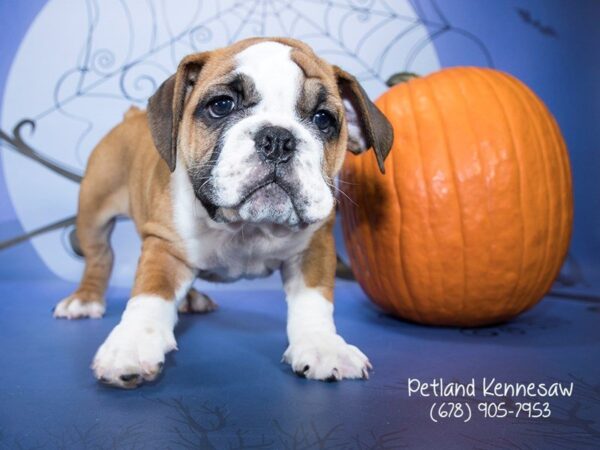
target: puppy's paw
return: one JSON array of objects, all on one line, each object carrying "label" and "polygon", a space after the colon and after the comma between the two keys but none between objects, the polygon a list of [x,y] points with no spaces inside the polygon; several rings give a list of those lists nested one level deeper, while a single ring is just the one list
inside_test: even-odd
[{"label": "puppy's paw", "polygon": [[283,356],[283,360],[291,365],[296,374],[307,378],[328,381],[334,381],[345,379],[368,378],[368,373],[372,366],[367,358],[357,347],[347,344],[341,336],[333,333],[318,333],[298,338],[290,344]]},{"label": "puppy's paw", "polygon": [[218,308],[218,305],[207,295],[198,291],[192,287],[180,303],[177,310],[181,313],[195,313],[200,314],[212,312]]},{"label": "puppy's paw", "polygon": [[58,303],[53,310],[53,317],[57,318],[72,319],[89,318],[98,319],[102,318],[105,312],[105,303],[101,300],[83,300],[73,295],[71,295]]},{"label": "puppy's paw", "polygon": [[143,382],[154,380],[160,373],[164,364],[165,354],[177,348],[175,338],[171,328],[165,326],[157,321],[144,318],[132,318],[123,321],[115,327],[96,353],[92,366],[95,375],[101,382],[123,388],[135,388]]}]

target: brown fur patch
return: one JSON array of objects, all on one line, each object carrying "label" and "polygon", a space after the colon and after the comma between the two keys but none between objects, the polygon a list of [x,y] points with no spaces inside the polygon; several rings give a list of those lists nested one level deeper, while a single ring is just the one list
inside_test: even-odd
[{"label": "brown fur patch", "polygon": [[333,229],[335,218],[335,211],[333,211],[327,220],[313,235],[310,243],[303,255],[301,268],[304,278],[305,284],[309,287],[319,289],[324,297],[333,302],[333,295],[335,279],[336,259],[335,244],[333,234]]},{"label": "brown fur patch", "polygon": [[166,240],[157,236],[150,236],[143,240],[142,254],[137,267],[134,287],[132,291],[132,296],[143,294],[150,294],[158,296],[166,300],[174,300],[176,292],[185,282],[193,277],[193,271],[185,262],[185,255],[181,253],[177,246]]},{"label": "brown fur patch", "polygon": [[304,98],[299,100],[301,109],[308,110],[311,105],[311,100],[318,96],[319,90],[324,89],[327,95],[326,103],[339,121],[340,133],[336,140],[326,142],[323,163],[323,170],[329,180],[333,179],[341,169],[347,146],[347,134],[345,112],[342,101],[339,95],[339,91],[334,70],[331,65],[316,56],[310,49],[306,50],[305,46],[294,48],[291,54],[291,58],[301,69],[306,77],[303,86]]}]

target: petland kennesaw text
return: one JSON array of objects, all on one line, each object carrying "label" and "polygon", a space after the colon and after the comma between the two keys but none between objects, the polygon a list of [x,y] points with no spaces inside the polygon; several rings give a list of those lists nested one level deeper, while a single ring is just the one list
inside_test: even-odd
[{"label": "petland kennesaw text", "polygon": [[489,378],[483,377],[478,383],[473,377],[468,383],[454,382],[456,381],[447,382],[442,378],[433,379],[429,382],[424,382],[415,378],[408,378],[408,396],[437,397],[471,397],[476,398],[478,393],[484,397],[568,397],[572,396],[573,390],[573,382],[567,383],[556,382],[552,383],[540,383],[500,382],[493,378]]}]

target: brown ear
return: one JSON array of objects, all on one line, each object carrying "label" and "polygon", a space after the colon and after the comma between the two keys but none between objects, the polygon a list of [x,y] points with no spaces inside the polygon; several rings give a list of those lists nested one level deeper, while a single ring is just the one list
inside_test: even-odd
[{"label": "brown ear", "polygon": [[177,138],[179,126],[183,113],[185,102],[195,83],[202,67],[209,55],[208,51],[187,56],[180,63],[176,73],[163,82],[154,95],[149,98],[147,108],[148,122],[155,145],[161,156],[166,162],[171,172],[175,171],[177,156]]},{"label": "brown ear", "polygon": [[354,153],[361,153],[372,147],[375,153],[380,171],[385,174],[384,162],[391,149],[393,141],[393,128],[389,121],[370,99],[355,77],[336,66],[333,66],[341,96],[345,107],[348,126],[348,149]]}]

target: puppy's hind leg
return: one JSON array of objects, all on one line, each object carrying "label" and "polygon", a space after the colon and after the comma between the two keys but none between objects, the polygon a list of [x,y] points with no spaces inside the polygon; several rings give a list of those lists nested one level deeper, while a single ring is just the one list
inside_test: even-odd
[{"label": "puppy's hind leg", "polygon": [[85,269],[80,283],[75,292],[58,303],[54,309],[53,314],[56,318],[76,319],[83,318],[101,318],[105,311],[105,304],[104,295],[113,266],[113,253],[110,243],[110,236],[115,224],[116,216],[121,212],[118,207],[117,194],[113,193],[103,192],[94,181],[94,176],[91,174],[84,179],[81,188],[78,214],[76,224],[76,232],[80,247],[85,259]]},{"label": "puppy's hind leg", "polygon": [[77,290],[72,294],[59,302],[54,309],[53,314],[56,318],[76,319],[81,318],[101,318],[105,311],[105,304],[104,295],[113,265],[113,253],[108,239],[114,227],[115,219],[111,219],[105,223],[98,224],[94,222],[99,218],[93,217],[88,217],[80,212],[77,221],[77,233],[82,252],[85,257],[85,267],[83,276]]}]

